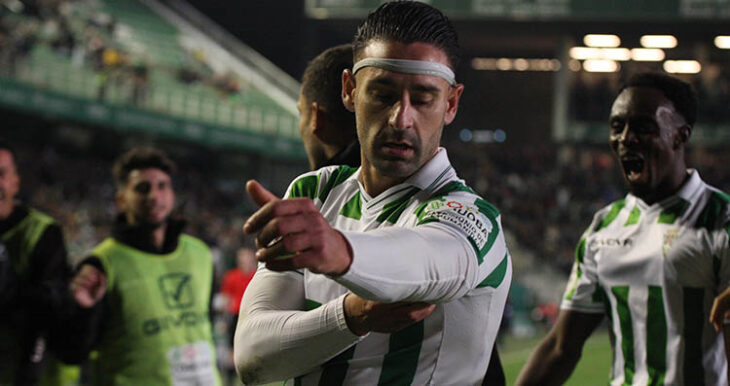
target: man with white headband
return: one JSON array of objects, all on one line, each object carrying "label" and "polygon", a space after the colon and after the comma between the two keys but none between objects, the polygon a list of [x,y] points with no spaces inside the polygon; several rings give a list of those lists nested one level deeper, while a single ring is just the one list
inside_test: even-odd
[{"label": "man with white headband", "polygon": [[289,187],[285,200],[279,200],[256,181],[247,183],[248,193],[261,208],[245,223],[244,232],[256,235],[260,267],[244,295],[233,349],[240,380],[248,384],[286,380],[291,385],[386,384],[481,384],[496,336],[511,279],[511,265],[497,209],[478,196],[457,177],[440,142],[443,127],[454,120],[463,86],[456,82],[453,70],[458,62],[458,44],[454,28],[440,11],[421,2],[387,2],[368,15],[353,39],[354,68],[343,72],[342,100],[346,107],[354,112],[362,156],[362,167],[330,166],[299,176]]}]

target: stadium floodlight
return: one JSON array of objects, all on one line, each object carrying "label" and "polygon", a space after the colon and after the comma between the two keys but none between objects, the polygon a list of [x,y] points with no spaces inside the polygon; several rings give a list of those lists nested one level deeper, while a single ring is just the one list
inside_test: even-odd
[{"label": "stadium floodlight", "polygon": [[569,54],[572,59],[583,60],[599,60],[603,59],[619,61],[626,61],[631,59],[631,52],[626,48],[604,48],[582,47],[572,47],[569,52]]},{"label": "stadium floodlight", "polygon": [[515,70],[520,71],[525,71],[529,69],[529,63],[526,59],[522,58],[518,58],[513,61],[513,66]]},{"label": "stadium floodlight", "polygon": [[719,35],[715,37],[714,42],[715,46],[721,49],[730,49],[730,35]]},{"label": "stadium floodlight", "polygon": [[631,50],[631,54],[632,60],[637,61],[661,61],[665,59],[665,54],[662,49],[654,48],[635,48]]},{"label": "stadium floodlight", "polygon": [[669,73],[695,74],[701,72],[701,65],[698,61],[694,60],[666,60],[663,65],[664,70]]},{"label": "stadium floodlight", "polygon": [[643,35],[640,39],[640,44],[645,48],[673,48],[677,46],[677,39],[672,35]]},{"label": "stadium floodlight", "polygon": [[568,67],[571,71],[576,72],[580,71],[582,68],[581,62],[579,60],[571,59],[568,64]]},{"label": "stadium floodlight", "polygon": [[512,62],[513,61],[508,58],[498,58],[496,62],[496,67],[498,70],[505,71],[512,70]]},{"label": "stadium floodlight", "polygon": [[610,34],[586,34],[583,39],[585,45],[589,47],[609,47],[611,48],[620,46],[621,42],[620,38],[616,35]]},{"label": "stadium floodlight", "polygon": [[471,62],[472,68],[476,70],[493,70],[506,71],[536,71],[540,72],[559,71],[561,67],[560,61],[556,59],[540,58],[473,58]]},{"label": "stadium floodlight", "polygon": [[569,50],[569,54],[572,59],[583,60],[598,59],[602,58],[601,56],[601,52],[599,48],[583,47],[573,47]]},{"label": "stadium floodlight", "polygon": [[625,48],[605,48],[601,50],[602,59],[605,59],[619,61],[627,61],[631,59],[631,53],[629,49]]},{"label": "stadium floodlight", "polygon": [[620,68],[619,63],[613,60],[600,59],[598,60],[587,60],[583,62],[583,69],[588,72],[617,72]]}]

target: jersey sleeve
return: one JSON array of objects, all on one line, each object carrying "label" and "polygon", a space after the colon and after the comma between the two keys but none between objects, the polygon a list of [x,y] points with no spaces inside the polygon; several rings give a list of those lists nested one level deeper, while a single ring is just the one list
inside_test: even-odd
[{"label": "jersey sleeve", "polygon": [[511,281],[511,265],[500,223],[499,212],[485,201],[474,195],[458,194],[424,202],[413,212],[415,227],[389,227],[367,232],[342,232],[353,247],[353,261],[348,273],[334,279],[363,298],[382,302],[419,301],[438,303],[447,302],[463,296],[477,287],[496,287]]},{"label": "jersey sleeve", "polygon": [[579,241],[575,251],[575,260],[563,297],[560,308],[564,309],[590,313],[605,313],[605,296],[603,291],[599,284],[597,273],[595,255],[590,246],[590,239],[591,231],[594,227],[596,222],[594,219],[594,223],[584,232]]},{"label": "jersey sleeve", "polygon": [[261,265],[244,294],[234,340],[234,358],[239,375],[245,384],[258,384],[284,380],[308,373],[328,360],[358,342],[361,338],[353,334],[346,325],[343,302],[345,294],[316,308],[306,311],[303,276],[296,272],[272,272]]}]

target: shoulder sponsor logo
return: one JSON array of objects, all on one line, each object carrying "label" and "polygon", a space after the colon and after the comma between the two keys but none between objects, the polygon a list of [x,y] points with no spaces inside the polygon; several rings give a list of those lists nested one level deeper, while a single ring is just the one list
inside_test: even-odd
[{"label": "shoulder sponsor logo", "polygon": [[425,218],[434,218],[442,222],[450,223],[461,229],[472,239],[479,249],[483,248],[488,241],[488,237],[494,227],[491,220],[481,213],[476,206],[452,200],[448,201],[444,200],[430,202],[425,211]]},{"label": "shoulder sponsor logo", "polygon": [[630,238],[620,239],[622,238],[602,238],[600,239],[594,239],[590,241],[589,245],[589,249],[594,252],[601,248],[630,248],[633,244],[633,240]]}]

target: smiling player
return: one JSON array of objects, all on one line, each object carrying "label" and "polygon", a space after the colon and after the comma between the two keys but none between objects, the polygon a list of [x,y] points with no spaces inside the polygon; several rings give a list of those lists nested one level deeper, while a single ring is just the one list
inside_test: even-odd
[{"label": "smiling player", "polygon": [[114,175],[117,186],[116,203],[121,212],[115,222],[112,234],[92,251],[90,257],[83,261],[72,283],[72,291],[78,304],[89,309],[83,341],[78,343],[86,349],[96,348],[98,355],[91,368],[91,384],[98,385],[219,385],[209,312],[213,275],[212,257],[208,248],[202,241],[182,233],[185,221],[171,216],[176,199],[171,178],[175,164],[163,153],[153,148],[135,148],[121,156],[114,165]]},{"label": "smiling player", "polygon": [[685,150],[696,118],[697,98],[687,83],[663,74],[645,73],[633,77],[618,95],[611,110],[609,140],[629,188],[629,195],[599,211],[581,238],[576,251],[576,261],[564,297],[556,325],[534,352],[520,375],[517,384],[558,385],[567,380],[580,357],[583,344],[604,317],[608,318],[614,359],[609,379],[612,385],[727,385],[727,363],[722,338],[708,321],[714,295],[727,286],[730,278],[730,249],[728,244],[729,196],[704,183],[697,171],[686,167]]}]

